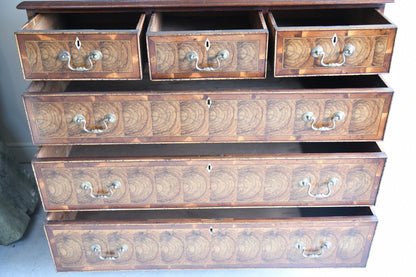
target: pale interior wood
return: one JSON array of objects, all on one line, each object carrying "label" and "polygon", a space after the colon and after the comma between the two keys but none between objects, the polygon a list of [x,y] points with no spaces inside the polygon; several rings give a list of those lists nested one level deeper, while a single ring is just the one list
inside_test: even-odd
[{"label": "pale interior wood", "polygon": [[161,14],[158,12],[152,14],[151,19],[149,25],[149,31],[152,32],[156,32],[160,31],[161,26],[161,19],[162,21]]},{"label": "pale interior wood", "polygon": [[22,27],[22,30],[50,30],[61,29],[63,26],[61,19],[58,14],[38,14],[34,17],[27,23]]},{"label": "pale interior wood", "polygon": [[51,157],[58,158],[76,158],[81,157],[85,158],[116,157],[205,157],[231,157],[234,155],[251,155],[272,154],[327,153],[380,153],[381,151],[376,142],[351,142],[323,143],[315,142],[313,143],[266,143],[254,144],[250,143],[212,144],[172,144],[138,145],[93,145],[89,146],[75,145],[70,148],[67,146],[43,146],[39,151],[37,155],[39,159]]},{"label": "pale interior wood", "polygon": [[48,219],[52,221],[88,221],[95,222],[104,221],[108,222],[115,221],[143,221],[151,223],[160,222],[177,222],[191,221],[197,223],[202,223],[207,221],[218,222],[229,219],[243,219],[247,222],[262,219],[277,219],[300,218],[335,217],[336,216],[344,217],[361,216],[374,216],[370,207],[333,207],[327,208],[319,207],[297,208],[238,208],[228,209],[220,208],[178,209],[156,210],[148,210],[114,211],[91,211],[79,212],[70,216],[64,216],[59,212],[48,215]]},{"label": "pale interior wood", "polygon": [[272,11],[275,20],[278,27],[305,26],[338,26],[343,25],[347,26],[352,25],[368,25],[391,24],[390,22],[375,9],[322,9],[317,9],[315,10],[280,10]]},{"label": "pale interior wood", "polygon": [[216,11],[214,12],[177,12],[156,14],[151,22],[150,29],[153,32],[176,31],[210,31],[235,30],[246,30],[265,29],[260,17],[262,16],[257,12],[238,12]]},{"label": "pale interior wood", "polygon": [[32,82],[27,91],[28,92],[32,93],[33,92],[44,92],[44,93],[60,91],[65,91],[70,82],[69,81],[49,82],[41,81],[39,82]]},{"label": "pale interior wood", "polygon": [[57,146],[41,147],[36,155],[37,158],[53,158],[68,157],[68,156],[71,151],[72,146],[70,145],[66,146]]},{"label": "pale interior wood", "polygon": [[[258,29],[266,29],[267,31],[268,27],[267,29],[267,24],[265,19],[263,15],[262,16],[262,12],[259,12],[258,17],[260,20],[260,22],[258,23],[262,24],[255,27]],[[254,19],[254,22],[256,22],[256,19]],[[254,13],[253,16],[255,16]],[[253,18],[252,21],[253,23]]]},{"label": "pale interior wood", "polygon": [[27,23],[22,29],[25,30],[56,30],[60,29],[65,30],[123,30],[134,30],[138,28],[141,15],[140,13],[59,13],[57,14],[39,14]]},{"label": "pale interior wood", "polygon": [[46,220],[51,221],[62,221],[75,220],[78,212],[74,211],[69,211],[67,212],[51,212],[46,215]]},{"label": "pale interior wood", "polygon": [[345,89],[364,88],[386,88],[388,87],[382,79],[378,75],[356,76],[311,77],[291,78],[273,78],[272,74],[265,80],[215,80],[156,82],[148,80],[136,81],[102,81],[98,82],[90,81],[76,81],[71,82],[63,89],[59,89],[58,85],[49,85],[44,82],[34,82],[28,92],[40,92],[44,93],[59,92],[91,92],[110,91],[123,92],[121,91],[153,92],[157,91],[162,92],[185,91],[206,91],[245,90],[269,90],[302,89],[337,89],[341,88]]},{"label": "pale interior wood", "polygon": [[144,24],[145,18],[146,17],[145,14],[142,14],[140,17],[140,18],[137,24],[135,29],[138,31],[142,28],[143,24]]}]

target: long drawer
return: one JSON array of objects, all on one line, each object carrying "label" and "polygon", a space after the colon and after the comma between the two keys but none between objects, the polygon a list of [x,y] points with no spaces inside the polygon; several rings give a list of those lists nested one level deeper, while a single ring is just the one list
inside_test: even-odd
[{"label": "long drawer", "polygon": [[110,79],[142,79],[142,72],[140,44],[140,38],[145,18],[145,14],[135,13],[79,13],[40,13],[35,16],[15,35],[19,52],[24,78],[28,80],[59,80],[68,79],[72,80],[93,79],[103,80]]},{"label": "long drawer", "polygon": [[368,74],[381,73],[389,71],[397,27],[388,20],[380,11],[373,9],[342,9],[308,10],[280,10],[268,12],[271,30],[271,35],[274,40],[274,73],[275,77],[288,76],[355,74]]},{"label": "long drawer", "polygon": [[282,141],[381,140],[383,137],[393,92],[378,76],[351,76],[332,78],[326,77],[255,80],[190,82],[179,82],[164,84],[164,82],[100,82],[100,84],[88,82],[50,83],[34,82],[23,98],[34,145],[59,144],[117,144],[191,142],[273,142]]},{"label": "long drawer", "polygon": [[45,228],[57,271],[79,271],[181,269],[240,268],[315,267],[360,267],[365,266],[377,222],[370,208],[333,208],[249,209],[236,209],[149,211],[50,213]]},{"label": "long drawer", "polygon": [[267,206],[358,205],[374,205],[386,158],[385,153],[380,150],[376,143],[283,143],[279,144],[225,144],[149,145],[42,147],[32,162],[45,211],[80,210],[210,207]]}]

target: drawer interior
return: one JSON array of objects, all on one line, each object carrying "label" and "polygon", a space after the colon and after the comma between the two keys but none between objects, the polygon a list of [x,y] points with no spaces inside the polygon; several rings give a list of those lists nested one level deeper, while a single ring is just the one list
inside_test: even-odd
[{"label": "drawer interior", "polygon": [[22,29],[25,30],[78,30],[82,29],[85,30],[113,30],[126,29],[130,30],[139,29],[139,20],[141,15],[137,13],[62,13],[56,14],[50,13],[52,14],[38,14],[25,25]]},{"label": "drawer interior", "polygon": [[277,26],[281,27],[312,26],[328,26],[351,25],[370,25],[391,24],[381,13],[374,9],[317,9],[315,10],[280,10],[272,11],[272,13],[276,22]]},{"label": "drawer interior", "polygon": [[222,11],[218,12],[192,12],[170,13],[157,13],[153,14],[149,28],[150,32],[179,31],[192,31],[199,30],[197,31],[227,30],[250,29],[267,29],[267,28],[263,19],[257,12],[231,12]]},{"label": "drawer interior", "polygon": [[242,90],[272,90],[305,89],[341,89],[339,88],[352,89],[356,88],[371,89],[388,88],[388,86],[378,75],[356,76],[313,77],[293,78],[274,78],[270,73],[268,78],[264,80],[240,80],[236,81],[226,80],[196,81],[153,82],[148,80],[136,81],[105,81],[99,82],[81,81],[65,83],[47,84],[43,82],[35,82],[31,88],[29,88],[29,92],[97,92],[103,91],[108,92],[114,91],[119,92],[125,91],[126,92],[155,92],[192,91],[194,92],[209,89],[209,91]]},{"label": "drawer interior", "polygon": [[313,218],[327,217],[366,216],[374,216],[370,207],[309,207],[307,208],[244,208],[224,209],[220,208],[198,209],[178,209],[156,210],[135,210],[119,212],[115,211],[90,211],[66,213],[57,212],[48,214],[47,219],[49,222],[56,221],[75,221],[80,222],[124,220],[129,221],[167,222],[175,219],[190,220],[197,222],[211,220],[217,222],[223,220],[232,219],[248,221],[253,220],[264,219]]},{"label": "drawer interior", "polygon": [[158,157],[202,157],[206,156],[213,157],[230,157],[242,155],[246,156],[255,155],[294,154],[323,153],[382,153],[376,142],[353,142],[324,143],[314,142],[312,143],[268,143],[254,144],[250,143],[214,144],[166,144],[144,145],[109,145],[105,146],[99,145],[84,146],[80,145],[68,146],[45,146],[41,148],[37,154],[37,159],[48,158],[86,158],[93,157],[97,158],[116,157],[141,157],[145,158]]}]

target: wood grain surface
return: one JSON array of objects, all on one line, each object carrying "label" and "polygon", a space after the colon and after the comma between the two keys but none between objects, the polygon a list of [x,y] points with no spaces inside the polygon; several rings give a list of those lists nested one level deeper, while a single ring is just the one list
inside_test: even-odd
[{"label": "wood grain surface", "polygon": [[[104,30],[97,31],[87,30],[47,30],[39,29],[36,25],[45,20],[44,15],[40,14],[27,23],[29,30],[23,30],[15,33],[16,38],[25,79],[30,80],[58,80],[67,79],[71,80],[86,79],[142,79],[142,71],[139,39],[144,21],[144,16],[137,15],[137,19],[138,29],[114,31]],[[93,66],[91,70],[81,72],[71,71],[68,67],[68,63],[58,59],[58,53],[63,50],[68,51],[71,56],[71,67],[89,67],[88,57],[93,50],[99,50],[103,55],[101,60],[93,62]],[[77,50],[76,43],[77,38],[81,43],[81,47]],[[85,29],[92,28],[86,25]]]},{"label": "wood grain surface", "polygon": [[62,0],[54,1],[37,0],[33,1],[24,1],[17,6],[17,8],[22,9],[79,9],[86,8],[91,9],[114,8],[172,8],[196,7],[203,8],[227,6],[232,7],[250,6],[254,7],[275,6],[288,6],[311,5],[332,5],[371,4],[382,4],[394,2],[394,0],[309,0],[265,0],[259,1],[237,0],[229,1],[207,0],[190,0],[186,1],[178,0],[124,0],[120,1],[104,0],[99,1],[95,0],[79,1],[81,0]]},{"label": "wood grain surface", "polygon": [[[42,154],[32,162],[45,210],[112,209],[163,208],[169,207],[254,206],[365,205],[374,205],[385,162],[385,156],[373,152],[361,153],[359,159],[352,153],[347,154],[331,153],[314,155],[306,153],[299,154],[287,153],[262,155],[254,154],[243,154],[220,157],[216,154],[189,157],[178,154],[168,158],[163,156],[147,157],[119,157],[120,152],[116,150],[113,154],[107,153],[105,158],[88,154],[86,158],[70,157],[53,158]],[[122,186],[114,190],[114,194],[107,199],[95,199],[90,196],[90,191],[82,188],[84,182],[91,182],[94,195],[109,194],[109,185],[117,180]],[[327,198],[319,198],[308,195],[308,187],[303,187],[298,183],[304,178],[308,178],[312,185],[310,189],[311,194],[328,194]],[[338,184],[329,188],[327,183],[330,178],[338,178]],[[157,145],[148,147],[157,153]],[[49,152],[47,147],[43,147],[40,153]],[[163,153],[171,152],[167,147]]]},{"label": "wood grain surface", "polygon": [[[130,222],[129,220],[107,221],[94,220],[94,223],[84,220],[82,224],[72,221],[47,223],[46,231],[57,271],[79,271],[151,269],[199,269],[222,268],[243,268],[310,267],[365,266],[377,219],[370,216],[344,216],[331,218],[320,217],[273,219],[254,218],[241,220],[235,219],[201,220],[197,219],[171,220],[157,219],[158,223],[146,222]],[[127,250],[121,253],[117,260],[100,260],[97,253],[91,250],[91,245],[100,245],[103,256],[117,256],[116,249],[121,245],[127,246]],[[322,242],[331,242],[330,248],[323,251],[322,255],[316,258],[305,258],[302,254],[302,250],[295,247],[298,242],[303,242],[307,253],[320,253]]]},{"label": "wood grain surface", "polygon": [[[167,80],[178,79],[235,78],[265,78],[266,74],[267,49],[268,39],[268,31],[262,13],[258,13],[256,20],[260,22],[260,26],[255,26],[251,29],[239,28],[242,30],[223,30],[211,31],[216,27],[208,28],[208,30],[182,31],[162,31],[156,26],[161,20],[159,14],[153,14],[149,26],[146,36],[147,40],[148,56],[151,79],[156,80],[169,79]],[[190,62],[186,58],[186,54],[191,51],[195,51],[198,55],[198,65],[200,68],[211,67],[215,67],[218,65],[216,58],[220,50],[227,50],[230,54],[228,58],[220,63],[219,69],[212,71],[197,71],[195,61]],[[207,51],[206,47],[206,42],[208,39],[211,45]],[[215,16],[206,20],[211,20],[215,22]],[[245,21],[249,21],[249,16]]]},{"label": "wood grain surface", "polygon": [[[354,8],[353,15],[362,8],[384,8],[384,4],[394,0],[319,0],[207,1],[149,0],[95,1],[60,0],[56,1],[23,1],[17,8],[26,10],[30,21],[15,35],[24,76],[28,80],[121,80],[125,82],[39,82],[32,85],[23,99],[34,145],[43,145],[32,163],[45,211],[54,211],[46,216],[45,231],[57,271],[88,271],[310,267],[365,267],[377,222],[369,206],[375,203],[387,155],[374,142],[337,143],[289,143],[288,151],[281,151],[282,142],[309,141],[366,141],[383,139],[393,91],[382,80],[360,88],[361,80],[352,77],[347,82],[331,77],[328,84],[312,79],[293,83],[277,79],[273,87],[257,83],[233,83],[224,89],[216,84],[202,81],[192,88],[175,83],[158,88],[145,82],[129,83],[124,80],[142,80],[141,51],[147,49],[150,80],[201,79],[258,79],[266,77],[268,50],[274,57],[274,76],[334,75],[339,74],[372,74],[389,71],[396,29],[387,19],[363,24],[327,24],[323,26],[278,26],[271,11],[269,19],[273,48],[268,48],[268,31],[263,15],[274,9],[299,11],[303,8],[320,10],[316,23],[332,8]],[[145,18],[144,13],[133,26],[124,26],[124,19],[135,13],[203,11],[236,10],[258,11],[258,23],[240,28],[216,28],[169,31],[163,30],[163,21],[150,19],[146,48],[140,44]],[[346,44],[353,44],[357,51],[340,67],[324,68],[309,54],[314,46],[321,45],[327,54],[325,62],[339,62],[341,51]],[[87,58],[92,50],[101,50],[103,59],[94,63],[90,72],[72,72],[56,58],[61,49],[70,52],[73,67],[88,67]],[[231,54],[215,72],[197,72],[194,62],[186,61],[185,56],[190,50],[198,53],[200,67],[215,67],[217,52],[225,48]],[[345,117],[330,131],[316,131],[311,127],[330,127],[334,113],[344,111]],[[86,120],[85,129],[108,131],[87,133],[74,120],[75,114],[82,114]],[[58,18],[64,13],[85,19],[68,24]],[[302,120],[306,112],[313,112],[316,122]],[[104,119],[109,112],[115,116],[115,122],[104,123]],[[142,154],[121,152],[142,146]],[[327,182],[335,177],[339,181],[330,190]],[[300,185],[303,178],[310,180],[311,188]],[[74,83],[86,89],[68,90]],[[279,142],[279,147],[259,142]],[[76,40],[82,41],[82,47],[77,47]],[[203,19],[193,25],[206,24]],[[97,25],[92,21],[101,18]]]},{"label": "wood grain surface", "polygon": [[[284,76],[319,75],[348,74],[366,74],[383,73],[389,71],[397,27],[391,23],[376,25],[355,25],[344,28],[337,26],[320,27],[299,26],[291,27],[279,26],[273,17],[273,13],[269,13],[269,21],[274,33],[274,46],[275,52],[274,59],[275,77]],[[325,54],[324,63],[338,63],[342,62],[342,54],[343,50],[346,45],[352,45],[356,48],[354,54],[346,58],[345,62],[342,66],[332,67],[325,67],[321,65],[321,58],[316,58],[312,57],[311,52],[314,47],[321,46],[324,50]],[[333,36],[337,36],[337,43],[333,45]]]},{"label": "wood grain surface", "polygon": [[[217,92],[201,91],[189,94],[177,93],[173,96],[163,93],[116,93],[72,94],[65,93],[49,95],[41,94],[28,94],[23,97],[34,144],[95,144],[181,142],[227,142],[260,141],[361,140],[382,140],[391,99],[391,92],[344,93],[339,90],[309,90],[310,94],[303,90],[292,90],[268,92]],[[103,128],[103,119],[108,112],[116,115],[117,119],[114,123],[109,123],[107,131],[99,134],[87,133],[72,118],[77,114],[82,114],[86,119],[88,129]],[[311,128],[311,122],[305,122],[301,117],[307,112],[313,112],[317,120],[315,125],[330,126],[334,115],[338,111],[344,111],[345,119],[336,122],[335,130],[329,131],[316,131]]]}]

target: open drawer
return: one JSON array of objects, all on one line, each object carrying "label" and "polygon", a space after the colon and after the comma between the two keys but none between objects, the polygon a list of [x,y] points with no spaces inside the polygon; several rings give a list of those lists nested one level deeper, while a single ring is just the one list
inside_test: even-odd
[{"label": "open drawer", "polygon": [[45,211],[157,208],[264,206],[359,205],[374,205],[386,159],[385,153],[380,150],[377,143],[322,143],[234,144],[142,145],[47,147],[41,147],[32,163]]},{"label": "open drawer", "polygon": [[20,31],[15,34],[21,62],[24,78],[28,80],[55,80],[68,79],[72,80],[87,79],[142,79],[142,70],[140,52],[140,36],[143,26],[145,15],[136,13],[64,13],[52,14],[39,14],[32,18]]},{"label": "open drawer", "polygon": [[397,27],[390,22],[379,10],[371,9],[339,9],[329,10],[284,10],[272,11],[268,13],[274,45],[274,77],[287,76],[325,75],[342,74],[366,74],[383,73],[389,71]]},{"label": "open drawer", "polygon": [[366,263],[377,223],[377,218],[367,206],[358,208],[290,208],[268,209],[221,209],[197,210],[141,211],[57,213],[48,214],[45,229],[57,271],[92,271],[174,269],[250,268],[311,267],[364,267]]},{"label": "open drawer", "polygon": [[149,82],[89,82],[49,83],[41,82],[33,83],[24,97],[24,102],[34,145],[59,144],[101,144],[140,143],[243,142],[309,141],[354,140],[379,140],[383,138],[393,92],[379,76],[343,76],[336,77],[296,78],[253,80],[190,82]]},{"label": "open drawer", "polygon": [[146,36],[147,40],[149,66],[151,80],[191,79],[234,78],[266,78],[266,68],[268,37],[268,31],[262,12],[188,12],[186,13],[154,13],[151,18]]}]

